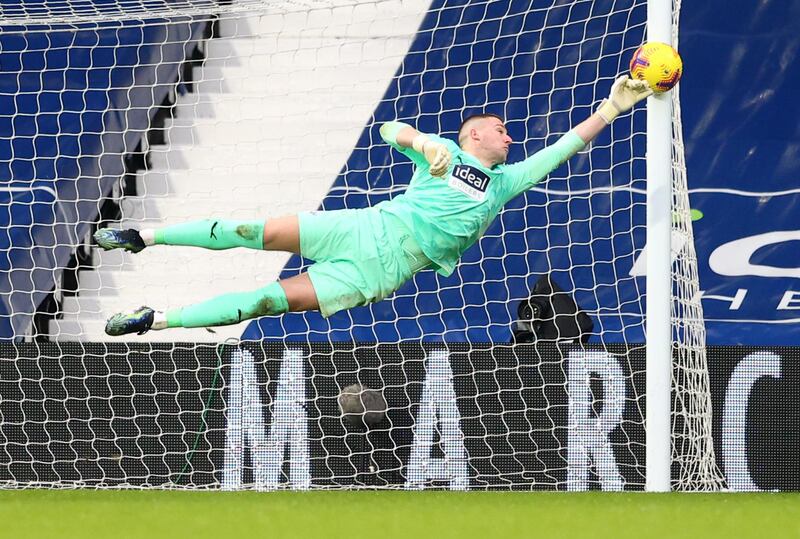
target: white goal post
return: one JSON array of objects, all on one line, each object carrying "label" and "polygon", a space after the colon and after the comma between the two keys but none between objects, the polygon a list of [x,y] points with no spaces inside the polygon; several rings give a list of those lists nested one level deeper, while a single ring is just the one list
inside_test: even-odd
[{"label": "white goal post", "polygon": [[[662,247],[649,250],[647,261],[647,298],[646,302],[647,324],[647,406],[646,413],[647,449],[647,479],[646,490],[658,492],[670,490],[671,445],[672,430],[671,425],[672,331],[671,316],[672,290],[671,216],[672,168],[672,126],[673,120],[671,94],[652,95],[647,101],[647,245]],[[647,4],[648,15],[647,40],[672,44],[672,0],[649,0]]]},{"label": "white goal post", "polygon": [[[553,142],[595,109],[643,40],[677,43],[680,0],[548,0],[530,3],[446,0],[205,0],[99,1],[53,0],[1,10],[0,31],[0,197],[0,252],[0,486],[175,488],[396,488],[610,490],[720,490],[725,483],[716,461],[705,338],[684,158],[678,87],[639,105],[531,191],[511,201],[450,277],[425,270],[384,301],[323,319],[318,313],[292,313],[236,326],[158,331],[111,341],[102,331],[108,315],[144,304],[167,310],[224,293],[249,290],[307,269],[311,262],[289,254],[154,247],[137,254],[97,250],[90,238],[97,227],[154,228],[205,218],[260,219],[301,212],[373,206],[406,190],[412,171],[409,161],[379,138],[380,124],[395,119],[453,139],[463,117],[483,111],[502,115],[514,140],[509,160],[521,160]],[[578,334],[543,337],[543,326],[562,332],[553,303],[559,294],[592,323]],[[561,287],[545,294],[553,312],[526,320],[524,312],[542,281]],[[344,388],[361,388],[382,410],[342,411]]]}]

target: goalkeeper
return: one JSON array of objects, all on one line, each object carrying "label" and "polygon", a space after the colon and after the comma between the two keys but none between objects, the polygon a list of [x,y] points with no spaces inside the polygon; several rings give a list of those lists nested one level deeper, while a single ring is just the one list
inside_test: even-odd
[{"label": "goalkeeper", "polygon": [[316,262],[307,271],[251,292],[225,294],[200,303],[163,312],[146,307],[112,316],[104,331],[113,336],[176,327],[205,327],[235,324],[247,319],[318,309],[325,318],[345,309],[376,302],[390,295],[417,272],[430,268],[450,276],[461,254],[481,237],[505,203],[533,186],[595,138],[613,120],[652,93],[646,83],[623,76],[614,82],[609,98],[602,102],[596,112],[552,144],[519,163],[505,164],[511,142],[502,118],[491,114],[472,115],[463,122],[458,133],[458,145],[448,139],[421,133],[404,123],[388,122],[379,129],[383,140],[415,162],[416,170],[405,193],[370,208],[311,212],[259,222],[208,220],[186,223],[155,230],[98,230],[94,237],[100,247],[138,252],[150,245],[194,246],[217,250],[238,247],[293,252]]}]

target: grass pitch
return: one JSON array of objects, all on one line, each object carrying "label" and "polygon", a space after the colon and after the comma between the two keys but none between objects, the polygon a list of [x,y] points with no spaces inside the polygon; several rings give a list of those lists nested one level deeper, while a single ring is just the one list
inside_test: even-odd
[{"label": "grass pitch", "polygon": [[260,493],[131,491],[58,491],[28,490],[0,492],[0,537],[27,538],[193,538],[254,537],[277,538],[394,538],[415,539],[543,537],[618,538],[683,538],[800,537],[800,493],[710,494],[442,492],[282,492]]}]

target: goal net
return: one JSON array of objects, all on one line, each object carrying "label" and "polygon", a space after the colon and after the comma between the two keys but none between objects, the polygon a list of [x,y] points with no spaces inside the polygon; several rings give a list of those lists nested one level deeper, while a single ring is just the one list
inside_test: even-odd
[{"label": "goal net", "polygon": [[[164,311],[225,293],[251,290],[307,269],[311,261],[284,253],[155,246],[137,254],[97,250],[90,237],[98,227],[156,228],[196,219],[267,219],[300,212],[373,206],[404,191],[412,175],[411,162],[382,142],[377,129],[392,119],[453,139],[464,116],[485,111],[502,116],[514,140],[508,161],[519,161],[551,143],[593,112],[646,34],[646,0],[510,2],[420,0],[54,1],[2,8],[0,46],[2,246],[0,482],[18,485],[252,488],[644,489],[645,481],[645,253],[646,232],[645,107],[620,118],[584,150],[527,193],[510,202],[450,277],[425,270],[385,301],[323,318],[319,313],[294,313],[233,326],[155,331],[111,341],[103,332],[106,317],[144,304]],[[673,93],[673,488],[714,490],[723,486],[714,455],[708,376],[676,89]]]}]

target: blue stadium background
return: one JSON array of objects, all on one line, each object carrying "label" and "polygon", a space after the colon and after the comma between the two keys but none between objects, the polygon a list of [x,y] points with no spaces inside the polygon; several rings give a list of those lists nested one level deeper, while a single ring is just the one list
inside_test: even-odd
[{"label": "blue stadium background", "polygon": [[[728,242],[768,232],[797,230],[800,168],[800,106],[794,96],[800,38],[800,0],[768,0],[731,9],[729,2],[713,1],[683,5],[680,32],[685,71],[681,91],[691,203],[705,215],[695,225],[701,286],[710,295],[728,298],[745,289],[745,298],[735,310],[721,298],[704,301],[711,344],[796,344],[800,339],[800,300],[792,301],[800,259],[799,239],[756,249],[748,263],[773,268],[773,276],[721,275],[707,263],[713,250]],[[95,30],[19,34],[7,26],[0,36],[0,336],[13,339],[26,312],[31,314],[70,255],[58,238],[82,238],[99,208],[93,201],[108,193],[125,167],[121,155],[135,147],[148,122],[145,111],[162,101],[187,50],[165,38],[200,34],[199,24],[113,25]],[[634,16],[606,16],[613,3],[609,1],[555,2],[549,11],[531,10],[529,2],[434,2],[399,73],[336,181],[324,209],[377,203],[383,196],[340,194],[345,187],[389,187],[388,165],[395,179],[410,175],[409,165],[378,142],[376,125],[391,118],[412,119],[422,130],[453,133],[464,110],[486,109],[508,117],[510,133],[519,140],[524,132],[534,138],[513,148],[510,160],[520,159],[549,142],[590,112],[595,80],[603,93],[645,34],[643,1],[614,1],[615,10],[635,5]],[[633,263],[632,253],[644,245],[644,230],[583,246],[581,238],[611,236],[610,232],[644,221],[643,209],[613,213],[611,219],[589,221],[588,216],[627,206],[640,195],[623,190],[601,204],[578,197],[565,198],[541,211],[542,194],[531,193],[515,201],[503,216],[465,256],[457,273],[446,279],[427,272],[399,291],[397,299],[322,320],[319,316],[290,315],[249,324],[243,337],[396,341],[410,339],[508,342],[517,298],[524,297],[539,274],[550,273],[589,310],[614,305],[613,313],[595,320],[606,341],[643,342],[640,307],[643,278],[619,284]],[[644,189],[643,139],[613,145],[607,132],[591,154],[595,170],[635,158],[633,167],[616,167],[605,177],[589,171],[585,157],[555,172],[551,180],[571,189],[629,182]],[[169,61],[159,68],[136,67],[158,56]],[[154,92],[128,92],[133,82],[155,86]],[[546,104],[530,98],[531,92],[554,91]],[[296,273],[300,260],[289,263],[284,275]],[[615,128],[615,140],[630,134]],[[456,112],[440,114],[443,103]],[[590,266],[590,259],[608,261]],[[614,258],[615,251],[632,254]]]},{"label": "blue stadium background", "polygon": [[[108,195],[125,171],[123,155],[133,151],[146,131],[151,116],[171,88],[191,42],[202,31],[199,24],[152,21],[147,25],[137,22],[104,24],[97,28],[76,31],[69,28],[23,33],[19,27],[5,26],[0,34],[0,338],[12,338],[25,328],[37,306],[51,289],[58,274],[54,269],[66,267],[72,253],[65,240],[73,244],[87,234],[99,211],[99,200]],[[3,1],[3,9],[19,2]]]}]

